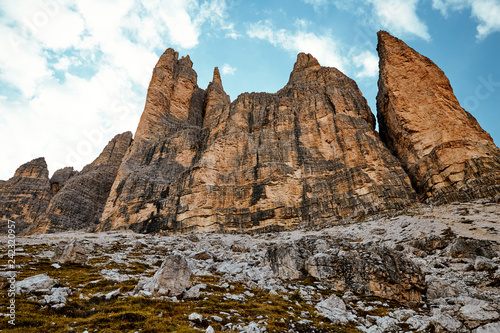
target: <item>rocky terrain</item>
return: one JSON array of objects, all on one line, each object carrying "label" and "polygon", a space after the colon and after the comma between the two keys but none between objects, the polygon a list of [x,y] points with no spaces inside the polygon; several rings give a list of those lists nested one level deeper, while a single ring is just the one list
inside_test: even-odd
[{"label": "rocky terrain", "polygon": [[215,68],[212,81],[205,90],[197,86],[197,76],[189,56],[181,57],[172,49],[166,50],[154,68],[143,113],[133,140],[130,132],[118,135],[107,146],[99,158],[78,173],[71,168],[56,171],[50,180],[44,159],[36,159],[20,167],[12,179],[0,183],[0,219],[6,223],[9,218],[18,222],[18,232],[26,234],[48,233],[71,230],[95,230],[100,231],[129,229],[142,233],[163,231],[256,232],[277,231],[337,222],[383,212],[399,211],[419,202],[439,204],[485,198],[493,202],[500,201],[500,150],[472,116],[460,106],[445,75],[434,63],[386,32],[380,32],[378,47],[380,62],[379,92],[376,105],[380,134],[375,130],[375,118],[355,82],[335,68],[324,67],[310,54],[299,53],[287,84],[276,93],[244,93],[231,102],[223,87],[219,71]]},{"label": "rocky terrain", "polygon": [[[96,160],[78,172],[69,167],[56,171],[51,178],[43,157],[21,165],[11,179],[0,182],[0,228],[6,236],[9,224],[15,225],[16,243],[15,259],[10,258],[7,249],[0,254],[0,289],[16,290],[16,331],[25,332],[391,332],[455,332],[492,333],[500,330],[500,151],[471,115],[461,108],[445,75],[434,63],[386,32],[379,32],[380,73],[377,106],[380,134],[375,129],[375,118],[355,82],[335,68],[322,67],[311,54],[299,54],[287,84],[276,93],[244,93],[231,102],[216,67],[208,89],[200,89],[191,59],[169,49],[161,56],[154,70],[142,116],[134,137],[129,131],[113,138]],[[4,292],[0,297],[0,331],[13,331],[7,322],[10,300]],[[5,245],[10,238],[0,236]]]},{"label": "rocky terrain", "polygon": [[[16,262],[17,284],[17,328],[25,332],[99,332],[104,329],[108,332],[155,332],[173,330],[187,332],[206,331],[255,332],[497,332],[500,328],[500,254],[499,233],[500,205],[482,201],[431,207],[420,205],[397,215],[378,215],[359,222],[275,233],[247,234],[194,233],[180,235],[143,235],[130,232],[87,233],[79,232],[18,237]],[[2,295],[2,312],[6,312],[6,296]],[[2,286],[6,285],[7,271],[2,271]],[[2,329],[8,328],[5,318],[0,324]],[[0,259],[6,268],[7,254]]]}]

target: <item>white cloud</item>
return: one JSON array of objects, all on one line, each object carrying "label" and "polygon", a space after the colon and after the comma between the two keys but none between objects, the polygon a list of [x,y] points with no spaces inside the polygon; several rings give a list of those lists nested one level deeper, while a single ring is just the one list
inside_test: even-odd
[{"label": "white cloud", "polygon": [[238,68],[233,67],[228,64],[224,64],[222,68],[222,74],[227,75],[233,75],[237,69]]},{"label": "white cloud", "polygon": [[477,0],[472,2],[472,15],[480,21],[480,23],[477,28],[478,33],[477,36],[480,39],[484,38],[490,34],[494,32],[500,32],[500,2],[493,0],[483,0],[477,1]]},{"label": "white cloud", "polygon": [[[175,0],[169,1],[153,0],[142,3],[132,0],[72,0],[65,2],[57,0],[0,1],[0,88],[2,92],[0,99],[0,153],[2,160],[0,179],[6,179],[12,176],[16,168],[23,163],[39,156],[45,156],[52,173],[58,168],[70,165],[79,169],[91,162],[115,134],[128,130],[135,130],[144,104],[144,100],[152,69],[158,58],[154,50],[163,49],[168,45],[183,49],[191,48],[197,45],[204,25],[208,24],[223,35],[237,34],[232,24],[226,21],[226,5],[224,0]],[[15,140],[16,144],[6,144]]]},{"label": "white cloud", "polygon": [[322,65],[336,67],[342,71],[345,69],[345,61],[340,55],[340,50],[335,40],[330,35],[319,35],[300,29],[294,32],[289,31],[284,29],[276,30],[270,21],[260,21],[251,25],[247,33],[250,37],[265,40],[276,46],[295,53],[302,52],[310,53],[317,58]]},{"label": "white cloud", "polygon": [[380,24],[385,28],[397,34],[406,33],[412,34],[424,39],[425,40],[430,40],[431,38],[426,25],[421,21],[416,12],[417,6],[419,0],[367,0],[373,5],[375,13],[377,16]]},{"label": "white cloud", "polygon": [[477,27],[477,33],[476,37],[479,39],[484,39],[490,34],[496,32],[500,32],[500,1],[496,0],[433,0],[433,8],[439,10],[446,18],[449,14],[449,11],[458,11],[470,8],[472,16],[480,23]]},{"label": "white cloud", "polygon": [[378,76],[378,57],[370,51],[364,51],[358,55],[353,57],[353,61],[354,65],[361,70],[361,71],[356,74],[356,78],[372,78]]}]

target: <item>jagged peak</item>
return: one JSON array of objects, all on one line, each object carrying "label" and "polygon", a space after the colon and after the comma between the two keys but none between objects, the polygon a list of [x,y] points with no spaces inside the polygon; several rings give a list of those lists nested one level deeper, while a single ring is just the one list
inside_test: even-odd
[{"label": "jagged peak", "polygon": [[321,68],[321,67],[318,61],[315,57],[308,53],[299,53],[297,56],[297,61],[295,62],[293,72],[295,72],[310,68],[313,69],[317,69]]},{"label": "jagged peak", "polygon": [[47,164],[44,157],[39,157],[21,165],[16,171],[14,177],[31,178],[48,178],[48,171]]},{"label": "jagged peak", "polygon": [[222,83],[220,73],[218,67],[215,67],[214,70],[212,83],[217,83],[221,85],[222,85]]}]

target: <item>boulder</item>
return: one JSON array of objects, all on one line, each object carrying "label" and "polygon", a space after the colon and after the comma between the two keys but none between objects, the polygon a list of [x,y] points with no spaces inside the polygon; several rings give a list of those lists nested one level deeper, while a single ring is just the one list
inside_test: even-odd
[{"label": "boulder", "polygon": [[42,291],[47,292],[54,286],[58,283],[58,281],[49,277],[48,275],[44,274],[40,274],[38,275],[32,276],[25,279],[16,283],[16,294],[29,294],[34,292],[38,292]]},{"label": "boulder", "polygon": [[182,295],[192,284],[191,280],[192,272],[186,260],[182,255],[174,254],[167,257],[153,277],[139,281],[139,282],[135,290],[137,292],[144,291],[145,295],[160,296],[170,296],[170,297]]},{"label": "boulder", "polygon": [[79,264],[81,265],[86,264],[90,250],[87,243],[81,240],[72,239],[68,242],[64,241],[61,241],[56,248],[54,252],[54,256],[52,257],[52,261],[61,264]]},{"label": "boulder", "polygon": [[324,300],[318,303],[315,307],[318,313],[323,316],[327,318],[334,324],[344,324],[351,320],[354,320],[355,318],[352,314],[346,311],[346,306],[342,299],[336,295],[332,294],[331,296]]},{"label": "boulder", "polygon": [[309,255],[308,251],[295,245],[288,245],[277,245],[269,247],[267,250],[265,258],[265,264],[270,266],[274,274],[285,280],[300,279],[306,277],[305,266],[305,261]]}]

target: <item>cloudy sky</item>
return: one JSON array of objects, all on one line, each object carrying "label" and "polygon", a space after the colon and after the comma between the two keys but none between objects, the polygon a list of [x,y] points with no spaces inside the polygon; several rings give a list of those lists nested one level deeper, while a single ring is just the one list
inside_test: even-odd
[{"label": "cloudy sky", "polygon": [[298,0],[258,1],[228,0],[153,0],[145,1],[121,0],[0,0],[0,179],[9,179],[19,165],[39,156],[45,156],[51,173],[64,166],[74,166],[77,170],[92,161],[115,134],[128,130],[135,131],[144,105],[147,87],[155,63],[166,48],[173,47],[183,55],[190,55],[198,75],[198,85],[205,89],[212,77],[213,67],[220,66],[224,87],[233,100],[242,92],[258,91],[275,92],[286,84],[298,52],[310,52],[325,66],[334,66],[356,80],[374,112],[377,91],[378,61],[376,50],[376,30],[385,29],[437,63],[448,76],[460,102],[492,136],[498,146],[500,138],[500,0]]}]

